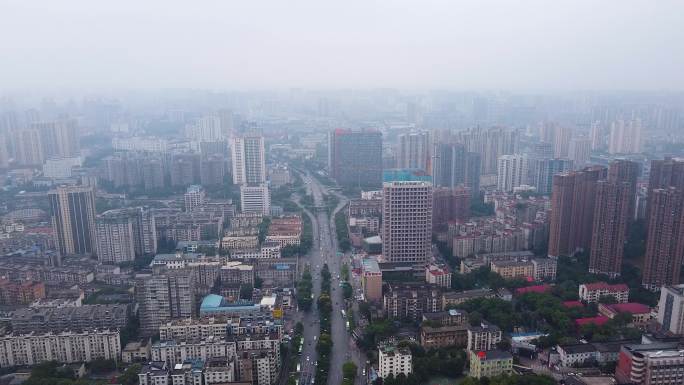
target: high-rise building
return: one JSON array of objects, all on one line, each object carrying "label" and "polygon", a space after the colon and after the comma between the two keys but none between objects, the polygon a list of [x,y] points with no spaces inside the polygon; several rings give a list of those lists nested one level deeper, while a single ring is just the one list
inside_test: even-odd
[{"label": "high-rise building", "polygon": [[675,335],[680,335],[684,334],[684,285],[668,286],[661,287],[660,298],[658,305],[658,312],[657,319],[663,330],[663,331],[671,333]]},{"label": "high-rise building", "polygon": [[514,154],[518,152],[519,135],[517,131],[508,129],[495,127],[487,129],[479,127],[457,133],[455,137],[457,142],[464,144],[469,152],[474,152],[480,154],[481,166],[481,174],[486,175],[496,175],[498,170],[498,158],[502,155]]},{"label": "high-rise building", "polygon": [[[96,253],[95,219],[96,212],[94,191],[91,187],[75,186],[60,186],[48,193],[53,230],[56,245],[59,256],[72,255],[88,255]],[[59,264],[61,260],[55,262]]]},{"label": "high-rise building", "polygon": [[435,187],[433,193],[433,230],[444,230],[448,227],[448,222],[458,220],[467,220],[470,215],[470,193],[469,189],[461,187],[452,188],[444,187]]},{"label": "high-rise building", "polygon": [[201,160],[200,174],[200,178],[202,186],[217,186],[223,184],[225,172],[225,162],[223,157],[218,155],[212,155]]},{"label": "high-rise building", "polygon": [[629,221],[631,222],[636,215],[636,205],[637,183],[641,170],[640,164],[632,161],[621,159],[616,159],[611,162],[608,171],[608,180],[612,182],[622,182],[626,183],[630,186],[629,199]]},{"label": "high-rise building", "polygon": [[596,189],[596,198],[591,247],[590,252],[589,273],[605,274],[612,278],[621,275],[621,266],[627,227],[630,216],[630,194],[632,187],[626,182],[598,181]]},{"label": "high-rise building", "polygon": [[170,178],[172,186],[184,186],[199,183],[200,179],[200,172],[201,158],[199,154],[191,153],[179,153],[173,155],[170,167]]},{"label": "high-rise building", "polygon": [[659,290],[662,285],[678,285],[684,250],[684,201],[683,190],[671,187],[662,189],[656,189],[651,192],[650,201],[650,211],[648,219],[648,226],[645,259],[642,277],[642,283],[645,288],[652,290]]},{"label": "high-rise building", "polygon": [[611,126],[609,138],[608,152],[611,154],[625,154],[640,153],[642,144],[641,139],[642,124],[640,119],[633,119],[628,121],[620,120],[613,122]]},{"label": "high-rise building", "polygon": [[270,194],[268,186],[265,184],[260,184],[258,185],[244,185],[240,187],[241,201],[241,211],[244,213],[260,213],[264,215],[270,215],[270,210],[271,206],[270,201]]},{"label": "high-rise building", "polygon": [[222,109],[218,111],[218,115],[220,120],[221,130],[223,136],[228,139],[232,138],[235,126],[234,121],[234,116],[233,112],[229,109]]},{"label": "high-rise building", "polygon": [[650,168],[648,189],[647,194],[647,199],[646,218],[649,217],[651,202],[654,189],[664,189],[670,187],[674,187],[684,191],[684,160],[669,158],[669,157],[662,160],[652,160]]},{"label": "high-rise building", "polygon": [[552,196],[551,202],[552,206],[549,233],[549,256],[556,257],[563,255],[569,255],[579,250],[585,250],[590,246],[593,222],[596,185],[599,180],[605,179],[607,170],[603,167],[595,166],[586,168],[580,171],[571,172],[554,175],[553,179]]},{"label": "high-rise building", "polygon": [[465,145],[461,144],[438,144],[435,149],[435,154],[433,164],[433,181],[435,186],[453,188],[461,185],[470,189],[472,195],[479,195],[480,172],[481,168],[480,154],[466,151]]},{"label": "high-rise building", "polygon": [[568,157],[573,161],[574,167],[579,169],[588,165],[590,161],[591,151],[591,139],[586,137],[575,137],[570,140],[568,152]]},{"label": "high-rise building", "polygon": [[35,122],[30,125],[30,128],[38,130],[40,134],[43,151],[45,158],[77,157],[80,153],[80,140],[77,125],[75,120],[64,120],[41,122]]},{"label": "high-rise building", "polygon": [[553,177],[554,175],[566,172],[571,171],[573,167],[572,161],[565,159],[530,159],[532,185],[535,187],[537,192],[543,194],[551,194],[552,190]]},{"label": "high-rise building", "polygon": [[433,179],[435,186],[444,187],[455,187],[465,182],[465,157],[467,152],[464,144],[453,144],[441,143],[435,146],[435,158],[433,162]]},{"label": "high-rise building", "polygon": [[184,208],[186,212],[193,211],[194,208],[201,205],[205,203],[206,197],[206,193],[203,187],[199,185],[190,185],[186,190],[184,197]]},{"label": "high-rise building", "polygon": [[569,127],[559,126],[554,126],[554,135],[553,139],[554,149],[554,158],[568,158],[569,155],[568,151],[570,146],[570,142],[572,138],[572,131]]},{"label": "high-rise building", "polygon": [[222,129],[220,116],[213,116],[205,116],[198,119],[192,124],[186,125],[185,130],[186,137],[187,137],[199,142],[208,142],[219,141],[224,138]]},{"label": "high-rise building", "polygon": [[252,133],[239,136],[233,138],[231,147],[232,157],[233,183],[237,185],[250,184],[260,184],[265,183],[266,179],[265,151],[264,142],[264,138],[261,134]]},{"label": "high-rise building", "polygon": [[139,306],[140,322],[140,331],[143,336],[150,336],[157,333],[160,325],[172,319],[187,318],[191,317],[195,312],[194,280],[193,275],[181,270],[176,271],[168,271],[164,274],[158,275],[140,274],[136,275],[135,284],[135,297]]},{"label": "high-rise building", "polygon": [[392,181],[383,183],[383,213],[382,217],[383,233],[382,241],[383,255],[388,261],[393,262],[416,264],[424,264],[431,253],[432,215],[433,192],[431,183],[423,181]]},{"label": "high-rise building", "polygon": [[35,129],[23,129],[21,130],[15,131],[14,140],[14,151],[17,163],[24,166],[32,166],[41,165],[46,158],[43,151],[43,147],[39,130]]},{"label": "high-rise building", "polygon": [[328,150],[328,164],[330,176],[340,184],[346,186],[380,186],[382,182],[382,133],[375,130],[364,130],[358,131],[354,130],[336,129],[329,133]]},{"label": "high-rise building", "polygon": [[415,132],[399,135],[398,156],[398,168],[402,168],[419,169],[427,172],[431,172],[430,161],[430,137],[429,132],[423,131],[419,132]]},{"label": "high-rise building", "polygon": [[527,184],[528,168],[528,160],[526,155],[518,154],[513,155],[503,155],[499,157],[498,165],[497,188],[499,191],[510,192],[516,187]]},{"label": "high-rise building", "polygon": [[118,263],[126,261],[131,261],[140,256],[154,254],[157,250],[157,239],[155,221],[151,211],[140,207],[124,209],[111,210],[99,215],[96,220],[97,244],[98,259],[102,262]]},{"label": "high-rise building", "polygon": [[0,131],[0,169],[5,169],[9,167],[9,163],[10,155],[9,150],[8,135]]},{"label": "high-rise building", "polygon": [[133,224],[133,220],[127,213],[115,212],[106,212],[97,217],[96,223],[97,241],[97,250],[98,260],[103,263],[109,263],[116,264],[135,260],[135,252]]},{"label": "high-rise building", "polygon": [[605,144],[604,143],[604,136],[601,124],[597,121],[593,121],[591,125],[590,132],[591,150],[598,150],[604,148]]}]

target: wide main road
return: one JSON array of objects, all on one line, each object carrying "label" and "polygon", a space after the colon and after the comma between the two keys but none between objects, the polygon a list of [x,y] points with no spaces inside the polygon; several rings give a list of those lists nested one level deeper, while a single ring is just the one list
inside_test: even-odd
[{"label": "wide main road", "polygon": [[[356,381],[357,385],[366,383],[361,375],[361,369],[365,364],[364,359],[354,344],[346,327],[346,318],[342,316],[342,310],[345,310],[345,303],[340,285],[340,272],[344,257],[337,257],[338,248],[336,234],[334,230],[334,217],[329,217],[324,201],[324,195],[330,193],[317,179],[308,174],[304,178],[312,195],[315,206],[319,207],[315,214],[315,225],[317,229],[313,236],[318,236],[318,250],[314,250],[311,256],[311,264],[314,271],[314,285],[317,289],[318,296],[320,288],[320,269],[326,262],[332,275],[331,290],[332,309],[331,334],[333,345],[331,359],[328,385],[339,385],[342,381],[342,366],[347,361],[353,361],[359,369]],[[339,205],[333,210],[334,214],[346,204],[346,198],[337,195],[341,198]],[[318,330],[316,325],[308,324],[312,330]],[[320,317],[316,308],[316,316]]]}]

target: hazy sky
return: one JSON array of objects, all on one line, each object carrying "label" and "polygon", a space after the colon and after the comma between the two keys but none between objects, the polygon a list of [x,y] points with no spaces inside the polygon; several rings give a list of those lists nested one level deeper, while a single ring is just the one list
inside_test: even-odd
[{"label": "hazy sky", "polygon": [[568,90],[583,89],[655,89],[684,90],[684,1],[680,0],[582,0],[416,1],[386,0],[308,1],[286,0],[262,1],[256,0],[186,1],[164,0],[43,0],[0,0],[0,91],[27,88],[128,88],[193,87],[217,89],[380,87],[415,88]]}]

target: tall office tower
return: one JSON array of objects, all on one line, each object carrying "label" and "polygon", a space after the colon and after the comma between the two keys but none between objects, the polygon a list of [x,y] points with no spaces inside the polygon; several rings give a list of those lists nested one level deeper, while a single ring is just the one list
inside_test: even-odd
[{"label": "tall office tower", "polygon": [[608,152],[611,154],[625,154],[640,153],[642,144],[641,145],[642,137],[641,138],[642,125],[640,119],[633,119],[628,121],[620,120],[613,122],[611,126],[609,138]]},{"label": "tall office tower", "polygon": [[636,216],[636,207],[637,181],[641,172],[641,168],[640,164],[632,161],[621,159],[617,159],[610,163],[608,171],[608,180],[612,182],[622,182],[627,183],[630,189],[629,194],[629,216],[628,220],[629,222],[633,221]]},{"label": "tall office tower", "polygon": [[260,213],[264,215],[270,215],[271,202],[269,189],[266,184],[262,184],[258,185],[243,185],[240,187],[241,201],[241,211],[244,213],[250,212],[255,213]]},{"label": "tall office tower", "polygon": [[224,138],[232,139],[235,126],[234,121],[234,115],[231,109],[220,109],[218,112],[218,116],[220,120],[221,132]]},{"label": "tall office tower", "polygon": [[591,150],[595,151],[604,148],[605,144],[604,143],[604,137],[602,127],[600,122],[596,121],[592,122],[590,130]]},{"label": "tall office tower", "polygon": [[430,165],[431,161],[430,156],[430,145],[431,145],[429,132],[423,131],[419,132],[415,132],[399,135],[398,156],[398,168],[419,169],[428,172],[432,172]]},{"label": "tall office tower", "polygon": [[607,174],[605,167],[593,166],[582,170],[554,175],[553,180],[551,206],[551,215],[549,231],[549,257],[557,257],[563,255],[570,255],[576,251],[586,249],[590,246],[593,222],[596,185],[599,180],[604,180]]},{"label": "tall office tower", "polygon": [[0,132],[0,169],[5,169],[9,167],[9,160],[10,158],[8,142],[8,135]]},{"label": "tall office tower", "polygon": [[121,210],[112,210],[99,215],[96,220],[97,246],[97,250],[98,260],[102,263],[107,263],[116,264],[134,260],[136,255],[135,250],[135,235],[133,227],[134,220],[128,212]]},{"label": "tall office tower", "polygon": [[44,156],[46,158],[59,157],[74,157],[80,155],[80,140],[76,120],[71,119],[69,120],[63,120],[44,122],[36,122],[29,125],[33,129],[37,129],[40,133]]},{"label": "tall office tower", "polygon": [[264,137],[259,134],[253,133],[233,138],[231,151],[232,151],[233,182],[237,185],[248,184],[258,184],[265,183],[266,179],[265,152],[264,141]]},{"label": "tall office tower", "polygon": [[475,200],[479,200],[481,195],[480,188],[481,166],[481,157],[479,153],[471,152],[467,152],[465,159],[466,160],[465,169],[464,186],[470,189],[471,199]]},{"label": "tall office tower", "polygon": [[162,189],[164,188],[166,184],[164,176],[165,174],[164,167],[164,163],[159,159],[144,159],[141,166],[143,179],[143,183],[145,191],[152,191]]},{"label": "tall office tower", "polygon": [[203,187],[199,185],[192,185],[187,188],[184,197],[184,208],[186,212],[193,211],[194,208],[204,203],[206,199],[206,193]]},{"label": "tall office tower", "polygon": [[438,144],[435,149],[435,154],[433,164],[433,179],[435,186],[452,188],[461,185],[471,189],[471,195],[479,196],[479,186],[481,165],[479,153],[466,152],[465,144]]},{"label": "tall office tower", "polygon": [[179,153],[172,156],[170,168],[170,180],[172,186],[185,186],[198,183],[200,180],[200,172],[201,158],[199,154],[189,153]]},{"label": "tall office tower", "polygon": [[143,336],[150,336],[157,333],[161,324],[173,319],[190,318],[195,312],[194,280],[193,275],[181,270],[177,271],[167,271],[163,274],[159,275],[140,274],[135,277],[135,297],[139,306],[140,322],[140,331]]},{"label": "tall office tower", "polygon": [[455,138],[457,142],[464,144],[469,152],[474,152],[479,154],[481,159],[481,174],[486,175],[496,175],[498,171],[498,158],[502,155],[514,154],[518,152],[519,133],[515,130],[500,128],[493,128],[485,129],[479,127],[456,133]]},{"label": "tall office tower", "polygon": [[536,142],[532,147],[532,152],[531,157],[538,159],[550,159],[554,158],[554,147],[552,143],[546,142]]},{"label": "tall office tower", "polygon": [[375,130],[364,130],[358,131],[354,130],[336,129],[329,133],[328,150],[328,164],[330,176],[336,180],[338,184],[346,186],[380,186],[382,182],[382,133]]},{"label": "tall office tower", "polygon": [[449,222],[458,220],[465,221],[470,217],[470,202],[471,198],[469,189],[461,187],[452,188],[444,187],[435,187],[433,193],[433,203],[432,207],[433,211],[433,231],[440,231],[446,230]]},{"label": "tall office tower", "polygon": [[434,185],[441,187],[454,187],[465,183],[465,179],[466,149],[464,144],[447,144],[443,143],[437,145],[435,149],[435,158],[433,162],[433,170],[432,172]]},{"label": "tall office tower", "polygon": [[222,131],[221,122],[220,118],[217,116],[205,116],[198,119],[192,123],[185,126],[185,136],[195,141],[202,142],[207,142],[220,141],[224,139]]},{"label": "tall office tower", "polygon": [[590,161],[591,151],[591,139],[584,137],[577,137],[571,139],[569,144],[568,155],[569,159],[573,160],[574,167],[579,169],[584,167],[588,165]]},{"label": "tall office tower", "polygon": [[568,152],[573,133],[571,128],[567,127],[560,126],[556,126],[554,132],[554,157],[559,158],[566,158],[569,156]]},{"label": "tall office tower", "polygon": [[648,189],[647,194],[647,199],[646,218],[649,218],[651,197],[653,194],[653,190],[674,187],[684,191],[684,160],[670,158],[668,157],[662,160],[652,160],[650,168]]},{"label": "tall office tower", "polygon": [[543,194],[551,194],[552,190],[553,178],[554,175],[573,170],[573,162],[566,159],[533,159],[531,162],[531,171],[532,183],[538,193]]},{"label": "tall office tower", "polygon": [[648,222],[648,227],[644,268],[642,278],[642,284],[645,288],[655,291],[666,285],[679,285],[679,278],[684,252],[684,194],[681,189],[671,188],[654,189],[649,199],[651,204]]},{"label": "tall office tower", "polygon": [[[48,193],[53,230],[59,258],[66,255],[84,255],[96,253],[95,219],[96,212],[94,191],[91,187],[75,186],[60,186]],[[61,263],[61,259],[58,259],[57,264]]]},{"label": "tall office tower", "polygon": [[431,182],[422,181],[394,181],[383,183],[383,210],[382,214],[383,238],[382,251],[385,258],[391,262],[418,264],[424,264],[431,252],[432,218],[433,191]]},{"label": "tall office tower", "polygon": [[503,155],[499,157],[498,173],[497,180],[497,188],[499,191],[512,192],[514,188],[527,183],[528,169],[528,160],[526,155],[518,154],[513,155]]},{"label": "tall office tower", "polygon": [[215,186],[223,184],[225,173],[225,161],[223,157],[218,155],[213,155],[201,160],[200,174],[200,178],[202,186]]},{"label": "tall office tower", "polygon": [[621,266],[628,224],[633,215],[631,209],[632,194],[635,187],[628,182],[604,180],[597,182],[596,190],[596,199],[592,230],[592,237],[590,253],[589,272],[597,274],[605,274],[612,278],[619,276],[621,272]]},{"label": "tall office tower", "polygon": [[42,165],[46,158],[43,151],[43,146],[39,130],[35,129],[23,129],[15,132],[14,139],[14,151],[17,162],[20,165],[29,166]]}]

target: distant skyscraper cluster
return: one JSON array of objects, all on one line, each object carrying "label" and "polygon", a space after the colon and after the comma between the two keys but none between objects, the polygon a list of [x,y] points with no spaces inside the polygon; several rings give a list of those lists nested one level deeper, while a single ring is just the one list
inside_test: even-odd
[{"label": "distant skyscraper cluster", "polygon": [[631,120],[618,120],[612,123],[609,136],[608,151],[611,154],[627,154],[640,153],[642,150],[642,124],[640,119],[633,119]]},{"label": "distant skyscraper cluster", "polygon": [[355,187],[363,186],[378,187],[382,182],[382,133],[375,130],[358,130],[336,129],[328,133],[328,168],[331,177],[341,185]]}]

